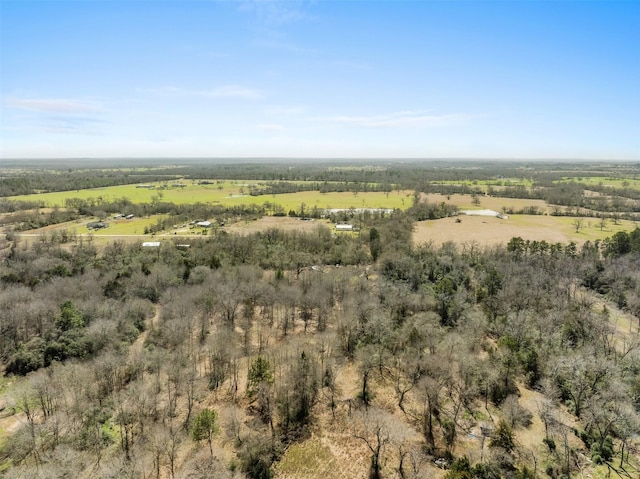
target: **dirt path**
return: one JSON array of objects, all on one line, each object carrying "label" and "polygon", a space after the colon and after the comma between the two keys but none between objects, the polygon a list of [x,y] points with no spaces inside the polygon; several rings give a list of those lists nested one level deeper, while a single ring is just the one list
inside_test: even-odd
[{"label": "dirt path", "polygon": [[145,329],[138,337],[131,346],[129,352],[130,355],[136,355],[142,352],[142,350],[151,330],[158,324],[161,311],[161,306],[156,304],[154,307],[155,311],[154,316],[145,322]]},{"label": "dirt path", "polygon": [[27,423],[27,420],[25,414],[21,412],[15,411],[11,404],[10,392],[16,385],[16,381],[11,380],[11,384],[6,385],[3,394],[0,395],[0,405],[3,409],[0,413],[0,445],[13,433],[19,429],[23,425]]}]

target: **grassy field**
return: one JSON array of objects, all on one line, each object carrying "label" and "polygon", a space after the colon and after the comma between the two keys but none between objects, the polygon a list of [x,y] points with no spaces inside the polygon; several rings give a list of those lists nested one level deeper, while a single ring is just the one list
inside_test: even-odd
[{"label": "grassy field", "polygon": [[321,193],[317,191],[308,191],[286,194],[252,196],[248,195],[250,185],[259,184],[259,181],[239,181],[211,180],[214,184],[203,185],[193,181],[182,181],[183,187],[172,186],[176,182],[165,182],[153,183],[154,188],[142,188],[135,185],[127,185],[102,188],[9,197],[10,200],[40,201],[47,207],[64,206],[67,199],[76,198],[98,202],[103,201],[108,202],[125,197],[134,203],[150,203],[157,201],[179,204],[195,203],[218,204],[229,206],[240,204],[252,204],[277,203],[287,210],[296,209],[303,203],[309,208],[317,207],[322,208],[408,208],[411,204],[412,191],[376,192],[362,192],[355,194],[351,192],[339,192]]},{"label": "grassy field", "polygon": [[472,197],[468,195],[453,194],[453,195],[429,194],[422,197],[431,203],[441,203],[443,202],[455,205],[459,208],[464,210],[469,209],[491,209],[499,212],[503,211],[503,208],[512,209],[516,211],[528,207],[536,206],[540,211],[548,211],[548,204],[543,200],[509,198],[499,197],[483,196],[479,197],[479,205],[474,205]]},{"label": "grassy field", "polygon": [[[104,229],[93,231],[94,236],[124,235],[139,235],[144,233],[144,228],[154,224],[159,220],[166,218],[167,215],[153,215],[153,216],[141,218],[134,218],[130,220],[122,219],[109,221],[109,227]],[[86,225],[81,226],[86,231]],[[85,232],[81,230],[77,232],[79,233]]]},{"label": "grassy field", "polygon": [[519,186],[530,187],[534,184],[532,180],[524,178],[495,178],[497,179],[481,180],[454,180],[432,181],[432,184],[462,185],[472,187],[481,187],[485,192],[488,186],[496,187]]},{"label": "grassy field", "polygon": [[422,244],[432,241],[437,245],[450,241],[459,243],[466,242],[476,242],[481,245],[487,246],[505,244],[513,237],[519,236],[526,240],[531,240],[567,243],[571,241],[581,244],[587,241],[602,240],[620,231],[631,231],[638,225],[630,221],[620,221],[618,225],[608,222],[602,231],[599,226],[599,221],[595,219],[583,218],[583,227],[576,233],[574,223],[575,218],[540,215],[510,215],[508,219],[504,220],[492,217],[468,216],[461,216],[454,218],[446,218],[434,221],[425,221],[417,223],[413,235],[414,244]]},{"label": "grassy field", "polygon": [[579,182],[588,185],[599,186],[599,185],[616,188],[630,188],[636,190],[640,189],[640,178],[626,178],[602,176],[595,176],[591,177],[567,177],[555,183]]},{"label": "grassy field", "polygon": [[[634,177],[589,176],[571,176],[555,181],[556,184],[575,182],[583,183],[588,186],[606,186],[616,188],[623,188],[640,189],[640,178]],[[525,178],[500,178],[502,179],[478,180],[457,180],[435,181],[431,183],[436,184],[459,185],[478,188],[486,192],[489,186],[497,190],[510,186],[523,186],[528,188],[533,186],[533,181]]]},{"label": "grassy field", "polygon": [[[278,204],[287,212],[291,210],[299,211],[303,203],[308,212],[315,208],[393,208],[406,209],[412,205],[413,192],[405,191],[357,193],[341,192],[322,193],[315,191],[271,195],[251,196],[247,194],[249,187],[260,182],[240,181],[210,180],[212,184],[202,185],[195,181],[182,181],[183,187],[175,186],[177,182],[166,181],[154,183],[154,188],[140,188],[133,185],[120,186],[100,189],[32,195],[18,198],[27,199],[38,198],[50,206],[62,206],[67,198],[78,198],[109,201],[124,197],[136,203],[159,201],[165,201],[180,204],[200,202],[228,206],[244,204]],[[621,230],[633,230],[637,225],[628,221],[622,221],[616,226],[610,220],[602,230],[598,219],[583,218],[580,230],[575,232],[575,218],[544,215],[512,215],[506,221],[494,218],[459,216],[460,223],[453,218],[417,223],[414,233],[414,241],[417,245],[431,240],[438,244],[447,241],[475,241],[484,245],[503,244],[516,236],[531,240],[565,243],[571,241],[581,244],[587,241],[602,240]],[[28,232],[25,237],[38,235],[56,229],[66,228],[78,235],[91,236],[98,243],[116,238],[151,239],[152,235],[144,235],[145,228],[154,224],[164,216],[158,215],[152,217],[114,220],[107,220],[110,226],[104,230],[91,231],[85,228],[90,219],[57,225]],[[462,209],[491,209],[497,211],[512,210],[517,211],[534,206],[541,212],[549,213],[549,207],[543,200],[535,200],[480,196],[479,203],[474,205],[471,195],[459,195],[423,194],[422,199],[432,203],[446,203],[455,205]],[[267,217],[255,222],[242,222],[225,226],[225,230],[244,234],[272,227],[303,230],[316,227],[316,224],[301,222],[295,219]],[[154,236],[197,236],[204,232],[187,227],[180,227],[160,233]]]},{"label": "grassy field", "polygon": [[[622,230],[629,231],[636,227],[635,223],[621,220],[617,226],[610,220],[601,230],[599,220],[592,218],[582,218],[581,230],[575,231],[575,218],[545,215],[523,215],[511,214],[507,220],[488,217],[461,216],[417,223],[414,232],[414,242],[418,244],[430,241],[440,244],[447,241],[461,242],[474,241],[482,245],[504,244],[516,236],[531,240],[565,243],[571,241],[581,244],[587,241],[602,240]],[[240,196],[244,183],[221,182],[217,185],[207,186],[192,184],[183,189],[165,190],[165,199],[170,200],[169,193],[176,199],[186,203],[191,196],[193,201],[201,201],[205,198],[215,198],[227,205],[248,203],[261,204],[267,201],[280,204],[287,211],[292,208],[298,210],[303,202],[310,211],[313,207],[324,208],[377,207],[406,209],[411,205],[413,194],[407,191],[384,193],[332,193],[322,194],[314,191],[264,196]],[[30,231],[21,236],[35,238],[42,234],[55,230],[66,229],[84,237],[91,236],[98,245],[114,239],[136,241],[162,237],[189,236],[203,235],[203,230],[186,226],[168,230],[152,236],[144,233],[145,228],[156,223],[164,215],[155,215],[150,217],[136,217],[130,220],[108,220],[109,228],[95,231],[87,229],[86,224],[94,219],[70,222]],[[496,211],[507,209],[519,210],[532,206],[543,212],[548,212],[549,208],[544,201],[481,196],[479,205],[473,205],[471,195],[452,195],[428,194],[421,198],[434,204],[443,202],[455,205],[462,209],[492,209]],[[274,227],[301,230],[315,229],[321,223],[333,228],[324,221],[306,222],[294,218],[266,216],[256,221],[243,221],[227,224],[223,230],[235,233],[246,234]],[[158,193],[151,190],[128,187],[115,187],[107,190],[127,189],[137,194],[139,199]]]},{"label": "grassy field", "polygon": [[121,219],[117,220],[108,220],[109,227],[104,229],[96,230],[91,230],[86,227],[87,223],[97,221],[97,218],[73,221],[49,226],[20,233],[19,236],[28,241],[36,241],[42,236],[55,231],[66,230],[78,236],[85,238],[91,238],[97,245],[104,245],[113,240],[126,240],[133,241],[153,239],[152,235],[144,234],[145,227],[155,224],[159,219],[163,219],[167,215],[155,215],[150,217],[138,218],[136,217],[130,220]]}]

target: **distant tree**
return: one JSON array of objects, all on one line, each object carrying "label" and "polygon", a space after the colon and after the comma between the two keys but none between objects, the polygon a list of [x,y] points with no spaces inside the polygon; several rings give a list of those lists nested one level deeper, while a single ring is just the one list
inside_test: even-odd
[{"label": "distant tree", "polygon": [[376,228],[371,228],[369,235],[369,246],[372,258],[375,263],[380,254],[382,250],[382,244],[380,238],[380,234]]},{"label": "distant tree", "polygon": [[385,449],[391,440],[390,433],[391,425],[389,419],[383,411],[376,409],[371,409],[357,417],[352,430],[353,437],[362,440],[366,445],[371,453],[370,473],[369,479],[382,479],[382,474],[383,462]]},{"label": "distant tree", "polygon": [[83,316],[72,301],[65,301],[60,307],[60,314],[56,321],[56,326],[63,331],[80,328],[84,326],[84,321]]},{"label": "distant tree", "polygon": [[272,402],[274,375],[273,365],[268,359],[263,356],[258,356],[251,365],[248,374],[248,380],[247,395],[257,401],[257,407],[259,416],[264,422],[269,424],[273,433],[275,433],[273,422],[273,407]]},{"label": "distant tree", "polygon": [[603,231],[607,224],[607,217],[603,214],[600,215],[599,224],[598,222],[601,231]]},{"label": "distant tree", "polygon": [[614,225],[618,225],[620,221],[620,212],[619,214],[616,210],[615,212],[611,214],[611,218],[614,224]]},{"label": "distant tree", "polygon": [[603,254],[606,256],[615,258],[631,252],[631,243],[629,234],[625,231],[620,231],[616,233],[610,238],[607,238],[604,242],[604,250]]},{"label": "distant tree", "polygon": [[279,449],[277,444],[263,436],[256,435],[248,438],[243,445],[243,447],[239,453],[239,457],[242,471],[246,473],[249,478],[254,479],[272,479],[273,475],[272,466],[273,462],[279,458]]},{"label": "distant tree", "polygon": [[603,384],[615,369],[611,367],[610,363],[600,358],[593,358],[585,354],[580,354],[576,353],[575,355],[559,359],[558,362],[559,366],[554,379],[560,398],[566,402],[577,418],[581,418],[583,413],[583,409],[594,395],[598,394]]},{"label": "distant tree", "polygon": [[511,427],[504,421],[502,419],[493,433],[491,441],[489,445],[492,448],[500,448],[504,449],[507,453],[511,453],[515,447],[515,441],[514,434]]},{"label": "distant tree", "polygon": [[359,370],[361,375],[361,383],[360,392],[358,393],[358,397],[367,408],[369,406],[374,396],[371,390],[371,384],[372,375],[378,365],[378,362],[375,356],[375,348],[371,345],[367,345],[357,350],[357,358],[360,364]]},{"label": "distant tree", "polygon": [[258,387],[261,383],[273,383],[273,368],[268,359],[263,356],[258,356],[251,365],[248,375],[248,386],[247,390],[249,397],[255,394]]},{"label": "distant tree", "polygon": [[298,424],[306,424],[311,416],[311,409],[315,403],[319,386],[319,381],[315,362],[308,354],[303,351],[298,359],[294,372],[293,391],[294,402],[293,417]]},{"label": "distant tree", "polygon": [[213,437],[218,430],[217,417],[217,412],[212,409],[204,409],[195,417],[191,432],[192,438],[196,441],[200,441],[206,439],[209,445],[210,453],[213,458],[212,442]]}]

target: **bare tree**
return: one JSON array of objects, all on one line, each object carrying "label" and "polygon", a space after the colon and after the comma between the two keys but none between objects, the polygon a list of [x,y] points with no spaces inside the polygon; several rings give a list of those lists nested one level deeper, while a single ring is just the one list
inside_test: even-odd
[{"label": "bare tree", "polygon": [[601,214],[599,220],[598,224],[599,226],[601,231],[603,231],[606,227],[608,219],[607,218],[605,215],[606,214]]},{"label": "bare tree", "polygon": [[384,464],[384,456],[385,450],[391,439],[391,421],[387,414],[376,408],[370,408],[355,416],[352,428],[352,436],[364,442],[371,453],[370,479],[382,479],[382,468]]},{"label": "bare tree", "polygon": [[582,229],[584,226],[584,218],[580,217],[576,217],[572,222],[572,224],[574,228],[576,233],[579,233],[580,229]]}]

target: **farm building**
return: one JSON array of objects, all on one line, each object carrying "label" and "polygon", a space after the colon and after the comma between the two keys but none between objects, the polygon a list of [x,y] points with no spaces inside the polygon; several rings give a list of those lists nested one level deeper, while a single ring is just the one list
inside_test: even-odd
[{"label": "farm building", "polygon": [[142,245],[142,247],[158,247],[160,246],[160,242],[143,242]]},{"label": "farm building", "polygon": [[353,225],[349,224],[336,224],[335,227],[337,231],[353,231]]},{"label": "farm building", "polygon": [[213,224],[209,221],[200,221],[196,223],[196,227],[197,226],[205,228],[210,228],[212,225]]},{"label": "farm building", "polygon": [[502,219],[508,219],[508,216],[502,213],[493,210],[487,209],[481,210],[464,210],[459,213],[472,216],[481,216],[496,217]]},{"label": "farm building", "polygon": [[325,215],[344,213],[343,212],[356,214],[371,213],[391,214],[395,210],[388,208],[332,208],[323,210]]}]

